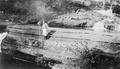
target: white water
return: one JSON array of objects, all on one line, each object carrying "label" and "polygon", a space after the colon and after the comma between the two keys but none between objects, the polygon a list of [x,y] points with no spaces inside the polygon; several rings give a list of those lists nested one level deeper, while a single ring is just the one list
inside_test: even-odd
[{"label": "white water", "polygon": [[1,52],[1,46],[2,40],[6,37],[8,33],[6,32],[2,33],[0,33],[0,54]]}]

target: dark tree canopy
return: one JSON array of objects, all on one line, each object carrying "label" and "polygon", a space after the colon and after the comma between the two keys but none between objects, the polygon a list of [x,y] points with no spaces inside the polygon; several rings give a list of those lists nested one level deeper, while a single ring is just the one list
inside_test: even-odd
[{"label": "dark tree canopy", "polygon": [[20,23],[26,23],[30,20],[36,19],[39,20],[48,20],[52,19],[55,15],[62,14],[69,12],[71,12],[77,9],[79,9],[79,7],[84,7],[86,6],[72,4],[72,0],[0,0],[0,11],[3,11],[5,16],[6,14],[7,16],[7,18],[12,19],[14,21],[18,21]]}]

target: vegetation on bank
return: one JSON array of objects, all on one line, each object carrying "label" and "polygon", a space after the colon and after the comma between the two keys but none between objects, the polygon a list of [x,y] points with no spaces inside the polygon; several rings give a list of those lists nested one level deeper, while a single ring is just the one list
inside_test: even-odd
[{"label": "vegetation on bank", "polygon": [[28,21],[32,21],[43,20],[41,19],[47,20],[47,21],[51,19],[55,16],[59,14],[62,14],[67,12],[71,12],[76,6],[72,5],[70,5],[71,0],[6,0],[8,1],[4,0],[0,2],[0,10],[1,14],[0,12],[1,19],[8,20],[20,23],[27,23]]},{"label": "vegetation on bank", "polygon": [[[43,20],[48,21],[52,19],[56,16],[62,14],[73,12],[77,10],[77,9],[81,9],[82,8],[88,10],[98,9],[102,7],[103,3],[102,5],[102,2],[97,2],[93,0],[79,0],[79,2],[75,0],[1,0],[0,3],[0,19],[4,20],[8,20],[16,23],[35,23],[39,20]],[[111,5],[109,4],[111,3],[107,2],[106,1],[105,8],[107,8]],[[118,10],[118,6],[117,8],[116,6],[117,9],[113,9],[115,10]],[[113,11],[116,12],[120,12],[118,11]]]}]

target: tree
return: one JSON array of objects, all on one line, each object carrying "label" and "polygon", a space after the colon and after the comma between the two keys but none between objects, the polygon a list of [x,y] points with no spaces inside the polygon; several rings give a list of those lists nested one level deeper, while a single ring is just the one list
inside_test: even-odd
[{"label": "tree", "polygon": [[[20,22],[22,23],[26,23],[30,20],[34,19],[43,20],[47,20],[47,21],[51,19],[56,15],[63,14],[74,11],[75,10],[81,7],[81,6],[73,4],[70,3],[75,3],[71,1],[73,0],[6,0],[8,1],[3,0],[3,2],[1,2],[0,6],[0,10],[4,11],[5,14],[9,14],[11,19],[12,16],[13,21],[18,21],[20,24]],[[90,3],[86,3],[87,5]]]},{"label": "tree", "polygon": [[[68,7],[68,0],[9,0],[7,1],[3,0],[3,3],[2,1],[0,5],[0,9],[2,12],[3,10],[5,14],[10,14],[10,19],[12,15],[12,18],[15,18],[12,20],[15,20],[19,22],[25,23],[29,20],[33,19],[37,19],[42,20],[40,19],[44,20],[48,20],[52,18],[54,18],[52,17],[60,12],[63,13],[68,12],[69,8]],[[55,10],[58,9],[60,10]]]}]

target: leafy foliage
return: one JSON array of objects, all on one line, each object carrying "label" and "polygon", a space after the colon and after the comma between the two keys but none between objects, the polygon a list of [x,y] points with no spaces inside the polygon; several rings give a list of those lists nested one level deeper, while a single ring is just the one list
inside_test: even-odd
[{"label": "leafy foliage", "polygon": [[50,19],[57,14],[60,13],[68,12],[68,8],[69,9],[67,6],[69,2],[68,1],[70,0],[6,0],[8,1],[4,0],[2,2],[1,0],[0,7],[0,11],[3,11],[5,16],[5,14],[9,14],[11,15],[7,17],[9,18],[10,17],[13,21],[17,21],[23,23],[25,23],[32,19],[44,20],[48,20]]}]

